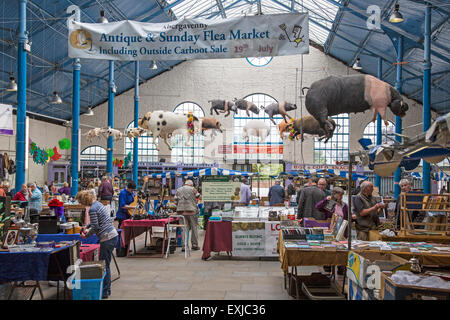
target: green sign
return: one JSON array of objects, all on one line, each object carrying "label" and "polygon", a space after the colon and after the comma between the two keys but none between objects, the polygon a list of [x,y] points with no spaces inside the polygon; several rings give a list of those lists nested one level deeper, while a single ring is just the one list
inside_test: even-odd
[{"label": "green sign", "polygon": [[[207,180],[202,182],[202,200],[214,202],[214,201],[233,202],[240,202],[240,192],[241,182],[235,182],[229,179],[221,181],[220,179],[215,181],[214,180],[210,181]],[[221,178],[220,176],[215,178]]]}]

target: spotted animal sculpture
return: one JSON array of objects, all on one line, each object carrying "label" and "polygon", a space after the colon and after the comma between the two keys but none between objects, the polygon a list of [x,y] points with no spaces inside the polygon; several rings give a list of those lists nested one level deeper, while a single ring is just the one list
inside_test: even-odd
[{"label": "spotted animal sculpture", "polygon": [[123,139],[124,135],[123,132],[119,131],[120,130],[114,129],[109,127],[105,132],[109,138],[109,136],[112,136],[114,141],[117,141]]},{"label": "spotted animal sculpture", "polygon": [[343,113],[352,113],[363,112],[369,109],[373,110],[373,116],[372,121],[376,120],[377,113],[379,113],[387,126],[388,123],[386,117],[386,109],[389,107],[394,114],[401,117],[405,116],[408,109],[408,104],[404,101],[398,91],[387,83],[369,75],[351,75],[347,76],[331,76],[317,81],[312,84],[306,95],[305,102],[306,108],[311,115],[318,121],[321,128],[325,131],[328,138],[332,136],[333,126],[328,119],[329,116],[337,115]]},{"label": "spotted animal sculpture", "polygon": [[137,138],[144,134],[146,130],[143,128],[138,127],[134,127],[126,130],[126,134],[129,139],[136,138]]},{"label": "spotted animal sculpture", "polygon": [[[313,116],[309,115],[301,118],[295,119],[293,123],[290,120],[289,122],[283,121],[278,124],[278,127],[280,134],[281,139],[285,139],[283,133],[289,132],[293,124],[294,133],[293,138],[298,139],[304,140],[301,133],[303,129],[303,134],[308,134],[315,135],[319,136],[319,140],[326,138],[325,143],[330,139],[326,137],[325,131],[320,127],[319,122],[313,117]],[[336,125],[334,120],[328,117],[328,121],[332,124],[333,128],[332,131],[332,135]]]},{"label": "spotted animal sculpture", "polygon": [[[184,138],[186,147],[191,145],[191,135],[188,130],[188,123],[189,115],[159,110],[157,111],[147,113],[144,117],[139,120],[139,126],[147,130],[149,135],[153,136],[154,142],[158,151],[160,150],[159,145],[156,139],[160,136],[171,151],[172,149],[167,139],[178,133],[182,134]],[[201,129],[199,119],[193,115],[194,129],[193,133],[199,132]]]},{"label": "spotted animal sculpture", "polygon": [[284,121],[287,121],[286,117],[287,115],[287,111],[291,111],[297,109],[297,108],[296,104],[289,103],[285,101],[283,101],[279,103],[278,102],[269,104],[267,107],[262,106],[261,109],[262,109],[268,114],[270,119],[273,123],[275,125],[277,124],[276,123],[273,118],[273,116],[279,114],[283,117]]},{"label": "spotted animal sculpture", "polygon": [[247,116],[250,117],[250,115],[249,110],[258,115],[260,111],[260,109],[252,102],[242,99],[236,99],[236,97],[233,101],[237,108],[238,109],[242,110],[246,110]]},{"label": "spotted animal sculpture", "polygon": [[220,113],[226,113],[225,116],[226,117],[230,115],[230,110],[234,112],[235,114],[237,111],[237,109],[235,105],[232,101],[225,100],[221,100],[215,99],[217,100],[210,100],[207,102],[211,103],[210,114],[213,115],[213,111],[215,111],[217,116]]},{"label": "spotted animal sculpture", "polygon": [[104,133],[106,133],[106,130],[102,128],[94,128],[90,130],[85,134],[83,135],[86,135],[86,138],[88,142],[92,142],[94,138],[98,138],[99,137]]},{"label": "spotted animal sculpture", "polygon": [[246,141],[249,141],[250,136],[254,136],[259,137],[261,138],[260,143],[263,143],[270,133],[270,126],[262,120],[249,120],[243,128],[242,134],[242,138]]}]

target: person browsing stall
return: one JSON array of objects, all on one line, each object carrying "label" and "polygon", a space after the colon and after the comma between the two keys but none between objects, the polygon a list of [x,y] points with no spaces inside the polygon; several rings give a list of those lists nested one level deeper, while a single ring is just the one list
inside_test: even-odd
[{"label": "person browsing stall", "polygon": [[134,209],[128,205],[134,201],[135,194],[133,193],[136,189],[136,185],[134,181],[133,180],[129,180],[126,187],[120,192],[119,197],[119,205],[118,210],[116,214],[116,217],[119,222],[119,224],[118,228],[120,229],[123,221],[129,219],[131,216],[128,211],[130,209]]},{"label": "person browsing stall", "polygon": [[102,179],[102,181],[98,189],[98,198],[99,196],[100,200],[104,200],[111,201],[113,197],[114,193],[114,189],[112,184],[110,180],[109,180],[107,176],[103,176]]},{"label": "person browsing stall", "polygon": [[97,202],[91,191],[86,190],[78,193],[76,198],[80,204],[89,208],[89,213],[90,223],[87,227],[83,227],[80,234],[81,238],[87,238],[95,234],[99,240],[100,244],[99,260],[104,260],[105,262],[106,272],[103,283],[103,291],[102,298],[105,299],[111,294],[111,279],[110,264],[112,257],[113,251],[117,244],[118,238],[118,233],[113,224],[113,220],[110,216],[109,210],[98,201]]},{"label": "person browsing stall", "polygon": [[26,184],[22,184],[20,192],[19,190],[12,199],[12,200],[17,201],[29,201],[27,200],[28,194],[28,189]]},{"label": "person browsing stall", "polygon": [[248,185],[248,180],[244,178],[241,182],[240,198],[240,202],[246,205],[247,207],[250,203],[251,197],[251,193],[250,188]]},{"label": "person browsing stall", "polygon": [[28,195],[29,203],[28,205],[30,209],[35,209],[40,213],[42,210],[42,193],[37,187],[35,183],[28,183],[27,187],[28,191]]},{"label": "person browsing stall", "polygon": [[70,191],[69,184],[66,182],[64,182],[63,187],[59,189],[58,188],[58,193],[62,195],[63,194],[70,196]]},{"label": "person browsing stall", "polygon": [[[326,214],[326,218],[332,218],[333,214],[344,219],[344,220],[348,220],[348,206],[343,200],[343,196],[345,192],[341,187],[336,187],[331,191],[331,195],[326,197],[326,198],[316,204],[315,208],[322,211]],[[335,204],[331,211],[327,210],[326,207],[328,201],[335,201]],[[348,232],[346,228],[345,237],[347,237]]]},{"label": "person browsing stall", "polygon": [[13,197],[12,196],[10,188],[10,184],[8,180],[4,180],[3,183],[2,187],[5,192],[5,196]]},{"label": "person browsing stall", "polygon": [[275,185],[270,188],[268,194],[270,206],[272,206],[278,204],[283,203],[285,199],[285,191],[283,187],[281,186],[281,182],[278,178],[275,182]]},{"label": "person browsing stall", "polygon": [[309,185],[300,191],[297,197],[297,202],[298,208],[297,215],[297,219],[309,218],[313,218],[319,220],[325,219],[325,214],[321,211],[315,208],[316,204],[323,200],[326,196],[325,192],[320,188],[318,187],[317,183],[319,179],[316,177],[312,177],[309,181]]},{"label": "person browsing stall", "polygon": [[360,193],[353,198],[353,205],[354,211],[356,215],[356,222],[355,226],[357,233],[357,240],[369,241],[369,231],[376,229],[380,222],[378,214],[381,209],[385,208],[385,204],[376,201],[372,194],[374,189],[373,184],[369,181],[365,181],[361,183],[361,189]]},{"label": "person browsing stall", "polygon": [[[177,214],[184,216],[187,226],[188,230],[191,229],[192,233],[191,240],[192,250],[199,250],[198,243],[198,220],[197,211],[198,213],[197,199],[200,195],[194,187],[192,180],[186,180],[185,185],[177,189],[176,194],[174,198],[177,204]],[[188,239],[183,239],[183,245],[187,240]]]}]

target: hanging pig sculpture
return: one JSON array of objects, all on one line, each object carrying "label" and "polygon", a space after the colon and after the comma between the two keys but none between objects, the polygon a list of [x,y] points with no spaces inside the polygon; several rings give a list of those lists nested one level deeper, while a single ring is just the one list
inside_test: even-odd
[{"label": "hanging pig sculpture", "polygon": [[237,109],[235,105],[232,101],[224,100],[210,100],[207,102],[211,103],[210,114],[213,115],[213,109],[216,113],[216,115],[219,115],[218,109],[222,114],[226,112],[225,117],[229,116],[230,114],[230,110],[234,112],[235,114],[237,111]]},{"label": "hanging pig sculpture", "polygon": [[249,120],[243,128],[242,135],[242,139],[246,140],[244,141],[249,141],[250,136],[260,137],[261,138],[260,143],[263,143],[270,133],[270,126],[262,120]]},{"label": "hanging pig sculpture", "polygon": [[236,99],[236,98],[233,100],[237,108],[238,109],[242,110],[246,110],[247,116],[250,117],[250,115],[249,110],[258,115],[260,110],[259,109],[254,103],[243,99]]},{"label": "hanging pig sculpture", "polygon": [[221,128],[221,124],[217,119],[213,118],[202,118],[201,121],[201,132],[203,136],[205,130],[219,130],[222,134],[223,130]]},{"label": "hanging pig sculpture", "polygon": [[291,111],[297,109],[297,108],[296,104],[292,104],[285,101],[283,101],[279,103],[273,103],[269,105],[266,107],[261,107],[269,116],[270,120],[272,121],[274,125],[278,125],[274,122],[273,116],[279,114],[283,117],[284,121],[289,121],[286,119],[287,113],[287,111]]},{"label": "hanging pig sculpture", "polygon": [[[318,136],[320,141],[326,138],[325,143],[330,139],[325,137],[325,131],[321,128],[318,122],[313,116],[309,115],[301,118],[295,119],[293,124],[294,132],[293,138],[300,139],[304,140],[301,133],[303,128],[303,134],[309,134]],[[278,124],[281,140],[284,138],[283,133],[290,131],[292,125],[291,121],[287,122],[283,121]],[[336,125],[335,121],[329,117],[328,120],[332,125],[333,127],[332,133],[330,138],[332,137],[334,129],[335,129]]]},{"label": "hanging pig sculpture", "polygon": [[387,83],[369,75],[352,75],[348,76],[331,76],[317,81],[312,84],[306,95],[305,102],[306,108],[311,115],[318,121],[320,126],[326,133],[327,138],[331,137],[333,130],[333,126],[327,118],[330,116],[346,113],[352,113],[363,112],[371,108],[373,112],[372,122],[376,120],[377,113],[379,113],[387,126],[388,123],[386,117],[386,110],[388,106],[394,114],[401,117],[405,116],[408,109],[408,104],[404,101],[398,91]]}]

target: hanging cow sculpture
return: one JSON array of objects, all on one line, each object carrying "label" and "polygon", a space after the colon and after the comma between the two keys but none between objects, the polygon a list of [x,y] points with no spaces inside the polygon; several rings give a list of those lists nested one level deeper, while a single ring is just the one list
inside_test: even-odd
[{"label": "hanging cow sculpture", "polygon": [[[321,141],[325,138],[324,144],[330,139],[326,137],[325,132],[320,126],[318,122],[313,116],[309,115],[298,119],[295,119],[294,122],[290,121],[289,122],[283,121],[278,124],[278,127],[280,134],[281,139],[285,139],[283,133],[287,132],[292,133],[292,138],[299,139],[303,141],[303,137],[301,133],[303,129],[303,134],[317,135]],[[328,120],[332,125],[333,127],[331,138],[336,125],[335,121],[329,117]]]},{"label": "hanging cow sculpture", "polygon": [[287,111],[291,111],[297,109],[297,108],[296,104],[289,103],[285,101],[283,101],[279,103],[272,103],[266,107],[262,106],[261,109],[262,109],[268,114],[270,119],[273,123],[274,125],[278,125],[274,122],[273,116],[279,114],[283,117],[284,121],[289,121],[286,119],[287,113]]},{"label": "hanging cow sculpture", "polygon": [[210,112],[212,116],[213,114],[213,109],[216,113],[216,115],[219,115],[219,112],[224,113],[226,113],[225,116],[226,117],[230,115],[230,110],[234,112],[235,113],[237,113],[237,109],[235,105],[232,101],[224,100],[219,100],[215,99],[217,100],[209,100],[208,102],[212,103],[211,104]]},{"label": "hanging cow sculpture", "polygon": [[[149,112],[142,118],[138,122],[139,126],[147,130],[149,135],[153,136],[153,140],[158,151],[160,151],[159,144],[156,139],[160,136],[171,151],[172,149],[167,140],[169,138],[178,133],[182,134],[185,141],[186,146],[191,146],[191,135],[200,131],[201,125],[198,118],[193,115],[176,113],[167,111],[157,110],[159,111]],[[189,123],[189,119],[192,116],[193,122],[191,127]],[[178,130],[180,132],[173,133]]]},{"label": "hanging cow sculpture", "polygon": [[243,99],[236,99],[236,97],[233,101],[237,108],[238,109],[242,110],[246,110],[247,116],[250,117],[250,115],[249,110],[258,115],[260,110],[259,109],[254,103]]},{"label": "hanging cow sculpture", "polygon": [[90,130],[85,134],[82,135],[86,135],[86,138],[89,143],[91,143],[92,142],[94,138],[99,138],[101,135],[102,137],[105,132],[106,134],[106,129],[102,128],[94,128]]},{"label": "hanging cow sculpture", "polygon": [[352,113],[363,112],[371,108],[373,112],[372,122],[376,120],[377,113],[379,113],[387,126],[388,123],[386,117],[386,110],[388,106],[394,114],[401,117],[405,116],[408,109],[408,104],[404,101],[398,91],[387,83],[369,75],[352,75],[348,76],[331,76],[317,81],[312,84],[306,95],[305,102],[306,108],[311,115],[318,121],[320,126],[325,132],[327,138],[331,138],[334,127],[329,120],[329,116],[345,113]]},{"label": "hanging cow sculpture", "polygon": [[129,139],[136,138],[137,138],[144,134],[146,130],[143,128],[138,127],[135,127],[127,129],[125,133],[126,135]]}]

